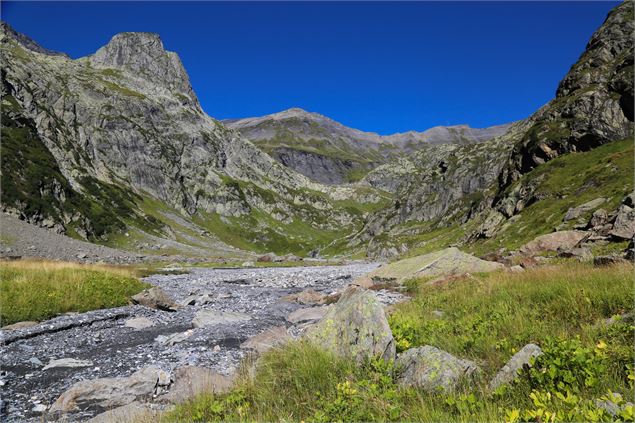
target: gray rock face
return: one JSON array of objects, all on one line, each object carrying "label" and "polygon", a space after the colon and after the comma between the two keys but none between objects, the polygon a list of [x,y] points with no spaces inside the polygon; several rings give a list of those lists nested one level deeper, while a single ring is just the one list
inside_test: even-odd
[{"label": "gray rock face", "polygon": [[[50,173],[57,177],[41,192],[42,200],[54,203],[57,210],[32,213],[26,205],[30,198],[14,199],[1,207],[23,219],[64,232],[71,226],[80,228],[79,234],[88,238],[105,237],[110,233],[96,233],[94,218],[88,216],[69,199],[81,198],[101,204],[116,203],[124,207],[129,218],[110,228],[110,232],[125,231],[124,225],[155,228],[149,236],[174,237],[173,231],[156,222],[164,215],[153,215],[154,221],[137,206],[146,196],[169,209],[176,210],[186,225],[192,226],[192,215],[206,213],[229,217],[242,217],[257,211],[287,225],[297,218],[320,230],[339,230],[352,231],[361,223],[362,215],[338,206],[335,201],[354,198],[366,203],[379,202],[380,196],[354,187],[331,187],[316,183],[280,164],[238,134],[208,116],[201,110],[178,57],[164,50],[157,34],[139,33],[120,33],[93,55],[74,60],[61,56],[44,55],[26,47],[4,30],[0,36],[0,46],[4,64],[2,77],[3,115],[10,112],[15,125],[26,122],[50,160]],[[254,229],[270,235],[268,226]]]},{"label": "gray rock face", "polygon": [[312,342],[337,355],[354,358],[358,363],[370,357],[380,357],[387,361],[394,359],[396,354],[395,343],[382,306],[373,292],[359,289],[350,289],[343,293],[340,299],[320,321],[313,327],[309,329],[306,336]]},{"label": "gray rock face", "polygon": [[164,291],[157,287],[153,287],[140,292],[142,293],[137,294],[132,297],[133,302],[148,307],[165,311],[176,311],[180,306],[173,301]]},{"label": "gray rock face", "polygon": [[414,386],[432,392],[439,390],[450,392],[456,389],[457,385],[463,380],[476,374],[479,370],[478,366],[474,363],[468,360],[459,359],[444,351],[438,349],[432,346],[422,346],[424,347],[413,348],[406,351],[399,355],[395,365],[403,370],[399,378],[399,384],[406,386]]},{"label": "gray rock face", "polygon": [[467,144],[481,142],[503,134],[509,128],[509,124],[480,129],[465,125],[433,127],[423,132],[413,131],[384,136],[347,127],[325,116],[295,108],[262,117],[225,120],[224,124],[239,131],[249,140],[260,146],[279,162],[317,181],[329,184],[336,184],[346,182],[353,176],[352,172],[362,174],[393,158],[416,151],[427,146],[439,144]]},{"label": "gray rock face", "polygon": [[124,32],[114,36],[108,44],[98,50],[88,60],[93,67],[107,69],[111,68],[118,69],[124,68],[136,74],[140,74],[147,77],[148,81],[157,85],[163,86],[170,90],[174,90],[189,97],[186,101],[189,105],[198,106],[198,101],[191,87],[188,76],[177,54],[165,50],[158,34],[142,32]]},{"label": "gray rock face", "polygon": [[196,328],[215,325],[241,323],[251,320],[250,316],[244,313],[214,310],[202,310],[197,313],[192,322],[192,325]]},{"label": "gray rock face", "polygon": [[127,405],[138,399],[154,395],[162,372],[159,368],[149,367],[140,370],[125,378],[105,378],[78,382],[60,396],[51,407],[50,413],[67,412],[76,409],[100,408],[104,409]]},{"label": "gray rock face", "polygon": [[525,367],[530,365],[530,360],[542,354],[542,350],[536,344],[528,344],[515,354],[510,359],[505,365],[495,376],[490,382],[489,387],[493,390],[504,384],[507,384],[513,381],[518,375],[518,371]]}]

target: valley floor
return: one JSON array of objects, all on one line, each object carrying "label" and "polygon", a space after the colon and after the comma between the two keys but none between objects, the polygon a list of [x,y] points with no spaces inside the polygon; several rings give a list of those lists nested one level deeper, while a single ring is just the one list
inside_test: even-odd
[{"label": "valley floor", "polygon": [[[175,312],[161,311],[137,305],[60,316],[26,329],[11,331],[1,331],[0,365],[3,371],[0,377],[3,394],[2,403],[2,421],[11,422],[40,421],[42,415],[31,410],[39,404],[50,405],[75,382],[86,379],[127,376],[139,369],[151,365],[170,371],[179,366],[198,365],[210,368],[224,374],[232,373],[246,353],[238,347],[243,341],[267,328],[288,324],[285,319],[292,311],[303,307],[298,304],[280,301],[281,297],[308,287],[324,293],[330,293],[348,284],[355,278],[374,269],[376,264],[356,264],[343,266],[247,269],[193,269],[191,273],[179,275],[157,275],[146,278],[146,282],[161,288],[177,302],[185,303],[192,298],[205,298],[204,304],[184,306]],[[250,320],[191,329],[194,316],[204,308],[249,315]],[[90,365],[83,367],[42,369],[50,360],[69,358],[90,361]],[[152,320],[153,326],[138,330],[124,326],[127,320],[142,317]],[[71,421],[84,420],[100,410],[70,414]],[[175,334],[182,340],[165,340]],[[386,296],[388,302],[394,297]]]}]

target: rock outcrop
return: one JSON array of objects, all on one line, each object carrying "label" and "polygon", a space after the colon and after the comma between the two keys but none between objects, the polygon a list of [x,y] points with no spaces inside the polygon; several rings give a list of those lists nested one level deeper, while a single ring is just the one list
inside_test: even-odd
[{"label": "rock outcrop", "polygon": [[440,251],[397,261],[381,267],[363,277],[373,280],[380,281],[391,281],[397,283],[401,283],[409,279],[416,278],[430,278],[442,276],[451,276],[460,275],[468,273],[477,273],[490,272],[503,269],[505,266],[500,263],[483,260],[468,254],[462,252],[456,248],[452,247]]},{"label": "rock outcrop", "polygon": [[141,292],[133,296],[132,300],[135,304],[139,304],[151,308],[166,311],[176,311],[180,306],[161,289],[157,287],[152,287]]},{"label": "rock outcrop", "polygon": [[542,354],[540,347],[534,344],[526,344],[521,350],[514,354],[501,370],[499,371],[491,381],[489,385],[490,389],[494,390],[500,386],[512,382],[517,377],[520,370],[530,365],[532,359]]},{"label": "rock outcrop", "polygon": [[74,385],[60,396],[50,408],[50,413],[67,412],[77,409],[109,409],[129,404],[138,399],[149,397],[156,393],[158,388],[169,385],[170,377],[160,369],[153,367],[149,367],[140,370],[125,378],[104,378],[79,382]]},{"label": "rock outcrop", "polygon": [[468,360],[459,359],[446,352],[435,347],[426,345],[421,347],[409,349],[398,356],[395,364],[401,372],[398,381],[401,385],[417,387],[427,391],[434,392],[441,390],[447,392],[453,392],[461,382],[477,374],[480,370],[476,364]]},{"label": "rock outcrop", "polygon": [[337,355],[344,357],[348,357],[360,362],[372,357],[379,357],[387,361],[395,358],[396,350],[395,343],[382,306],[373,292],[354,288],[349,288],[323,318],[313,327],[309,329],[306,335],[308,340]]}]

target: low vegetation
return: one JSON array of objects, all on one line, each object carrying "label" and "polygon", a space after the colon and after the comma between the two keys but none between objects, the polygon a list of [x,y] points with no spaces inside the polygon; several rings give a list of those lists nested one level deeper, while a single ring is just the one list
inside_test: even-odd
[{"label": "low vegetation", "polygon": [[[386,421],[630,421],[634,419],[632,407],[625,407],[613,418],[595,400],[611,400],[619,405],[633,396],[633,322],[617,319],[610,325],[604,323],[605,319],[631,310],[634,297],[632,289],[632,265],[600,269],[586,265],[570,263],[518,273],[498,273],[461,278],[440,286],[428,285],[425,280],[415,280],[408,283],[413,300],[395,307],[389,319],[399,350],[427,344],[444,349],[459,357],[475,360],[483,370],[476,382],[453,393],[426,393],[418,389],[401,387],[395,383],[399,369],[392,364],[374,360],[359,366],[302,342],[289,343],[285,348],[268,352],[258,361],[256,377],[249,377],[249,364],[234,390],[223,395],[204,395],[180,406],[165,419],[169,421]],[[487,383],[513,354],[529,342],[539,344],[545,354],[535,360],[531,369],[521,371],[516,382],[493,391],[487,389]]]},{"label": "low vegetation", "polygon": [[2,326],[21,321],[38,321],[47,319],[66,312],[79,312],[127,305],[130,297],[148,286],[135,277],[135,270],[122,267],[91,265],[83,265],[72,263],[34,260],[0,262],[0,317]]}]

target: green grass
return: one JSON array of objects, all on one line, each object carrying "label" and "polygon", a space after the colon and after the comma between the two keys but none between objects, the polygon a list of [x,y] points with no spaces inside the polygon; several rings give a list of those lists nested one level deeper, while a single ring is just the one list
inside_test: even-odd
[{"label": "green grass", "polygon": [[[634,297],[632,286],[632,265],[601,269],[581,264],[570,263],[556,267],[542,268],[521,273],[496,273],[460,279],[444,286],[428,286],[424,280],[409,282],[414,300],[396,307],[389,320],[400,347],[431,344],[460,357],[475,360],[483,370],[473,385],[460,387],[456,393],[427,393],[417,389],[400,387],[394,382],[399,368],[373,360],[359,366],[303,342],[294,342],[281,349],[270,351],[257,362],[255,377],[249,377],[247,362],[234,390],[225,394],[205,394],[177,407],[165,421],[516,421],[520,420],[565,421],[612,421],[608,415],[598,410],[593,401],[610,391],[620,393],[627,399],[633,397],[633,326],[624,320],[610,326],[597,324],[606,318],[632,309]],[[511,356],[528,342],[539,343],[546,355],[535,362],[535,370],[522,373],[518,382],[493,392],[487,388],[488,381]],[[435,309],[445,314],[440,318],[432,314]],[[552,367],[554,371],[543,373],[540,369]]]},{"label": "green grass", "polygon": [[126,305],[130,297],[149,286],[135,278],[133,270],[108,266],[93,266],[70,263],[20,260],[22,261],[0,262],[0,318],[3,325],[30,320],[41,321],[66,312],[80,312]]}]

